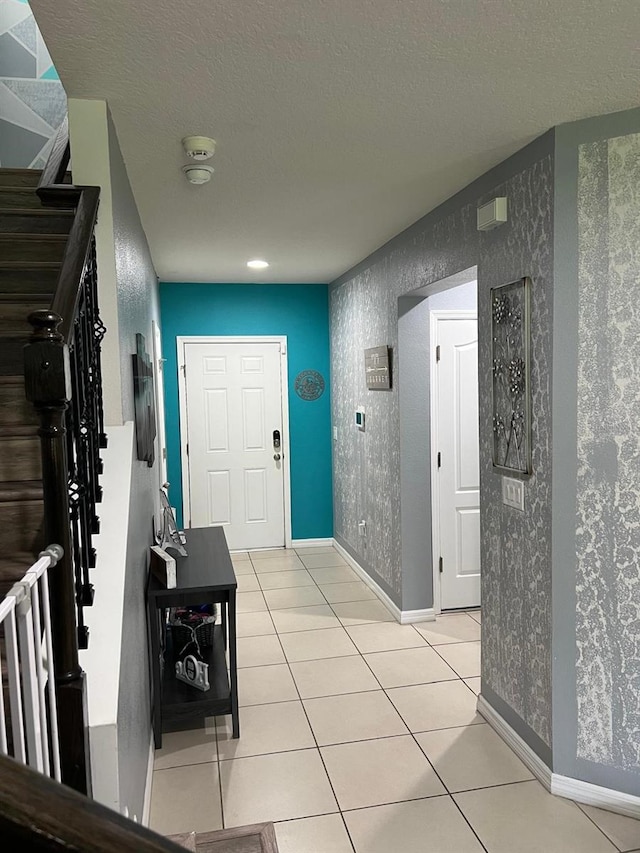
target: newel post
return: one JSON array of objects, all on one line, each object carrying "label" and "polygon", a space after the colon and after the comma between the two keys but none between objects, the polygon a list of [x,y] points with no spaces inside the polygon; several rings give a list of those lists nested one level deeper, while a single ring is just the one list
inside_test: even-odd
[{"label": "newel post", "polygon": [[85,680],[85,676],[79,664],[76,613],[76,599],[69,503],[69,467],[67,455],[66,413],[71,395],[68,347],[58,329],[62,320],[60,316],[47,310],[40,310],[28,315],[33,332],[25,351],[25,386],[27,399],[33,404],[38,414],[41,451],[44,505],[44,541],[60,543],[65,554],[49,576],[53,651],[55,665],[62,782],[83,793],[89,793],[90,787]]}]

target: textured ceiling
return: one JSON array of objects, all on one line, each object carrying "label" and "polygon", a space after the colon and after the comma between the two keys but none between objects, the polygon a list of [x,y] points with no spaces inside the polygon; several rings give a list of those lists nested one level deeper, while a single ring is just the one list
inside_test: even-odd
[{"label": "textured ceiling", "polygon": [[[30,0],[69,97],[108,100],[158,274],[166,280],[315,282],[332,280],[479,175],[555,124],[637,106],[640,100],[640,2],[636,0],[338,0],[107,0]],[[204,187],[190,187],[182,174],[181,136],[194,133],[213,136],[218,142],[213,181]],[[258,274],[245,268],[246,259],[266,256],[271,268]]]}]

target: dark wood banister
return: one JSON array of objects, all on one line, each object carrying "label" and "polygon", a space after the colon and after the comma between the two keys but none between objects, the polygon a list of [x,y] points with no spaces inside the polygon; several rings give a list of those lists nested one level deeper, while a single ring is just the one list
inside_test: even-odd
[{"label": "dark wood banister", "polygon": [[[82,299],[84,330],[88,329],[87,298],[95,310],[95,295],[87,297],[87,269],[95,273],[94,234],[100,193],[99,187],[75,186],[64,182],[70,155],[68,128],[66,119],[55,139],[37,191],[43,205],[75,209],[75,213],[50,309],[33,312],[28,318],[34,332],[25,350],[25,390],[38,415],[41,450],[44,508],[44,534],[46,541],[58,541],[65,552],[50,579],[53,648],[56,671],[56,689],[62,774],[62,782],[83,793],[90,793],[91,788],[86,709],[85,677],[79,663],[79,640],[86,645],[87,631],[80,619],[82,607],[92,602],[92,587],[86,580],[90,566],[90,534],[97,532],[98,520],[92,509],[81,516],[84,527],[78,536],[78,500],[99,500],[96,473],[90,488],[73,473],[78,466],[78,443],[68,428],[86,415],[71,414],[70,403],[75,394],[78,407],[78,374],[83,371],[88,382],[100,381],[99,355],[96,363],[90,363],[74,343],[79,321],[79,307]],[[102,408],[100,395],[99,412],[99,438],[88,440],[86,428],[82,434],[83,452],[91,442],[91,452],[82,456],[82,465],[91,454],[90,466],[99,473],[98,447],[107,443],[102,431]],[[76,503],[72,512],[70,490],[75,492]],[[73,350],[75,371],[70,371],[70,354]],[[89,394],[93,402],[95,396],[92,384]],[[89,334],[93,340],[95,330],[91,327]],[[85,574],[83,581],[79,554]]]},{"label": "dark wood banister", "polygon": [[70,232],[51,310],[62,319],[58,329],[66,344],[70,344],[80,293],[83,272],[86,266],[91,248],[91,241],[97,217],[100,189],[92,186],[76,186],[63,183],[70,158],[70,148],[68,130],[68,120],[66,117],[58,131],[38,185],[37,193],[44,206],[63,207],[73,207],[77,212]]},{"label": "dark wood banister", "polygon": [[3,848],[8,851],[33,851],[37,853],[69,853],[73,851],[90,851],[94,853],[179,853],[183,849],[167,839],[99,804],[9,758],[0,756],[0,836]]}]

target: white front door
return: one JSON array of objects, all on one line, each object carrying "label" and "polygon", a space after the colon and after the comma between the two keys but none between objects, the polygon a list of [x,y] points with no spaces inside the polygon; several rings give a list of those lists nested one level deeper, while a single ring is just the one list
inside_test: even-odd
[{"label": "white front door", "polygon": [[480,606],[480,524],[479,501],[479,445],[477,339],[477,318],[467,315],[462,317],[436,317],[436,343],[439,347],[439,358],[436,362],[436,421],[438,461],[435,468],[438,512],[438,537],[441,562],[440,585],[441,610]]},{"label": "white front door", "polygon": [[189,516],[184,521],[189,527],[224,526],[229,549],[252,549],[285,546],[282,391],[281,382],[281,343],[235,343],[184,343],[185,367],[189,504]]}]

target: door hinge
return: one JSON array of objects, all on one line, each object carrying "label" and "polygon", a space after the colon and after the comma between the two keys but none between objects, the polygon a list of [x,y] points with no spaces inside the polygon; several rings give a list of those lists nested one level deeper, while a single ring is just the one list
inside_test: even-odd
[{"label": "door hinge", "polygon": [[183,375],[186,379],[186,363],[180,366],[181,371],[182,369]]},{"label": "door hinge", "polygon": [[189,453],[189,444],[187,441],[186,448],[186,454],[188,457]]},{"label": "door hinge", "polygon": [[437,345],[436,348],[436,362],[439,362],[441,357],[441,349],[440,345]]},{"label": "door hinge", "polygon": [[437,468],[440,469],[441,467],[441,452],[438,452],[437,457]]},{"label": "door hinge", "polygon": [[441,555],[439,558],[439,573],[443,573],[443,559]]}]

